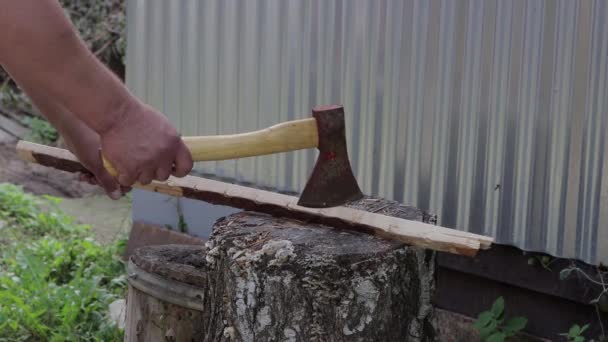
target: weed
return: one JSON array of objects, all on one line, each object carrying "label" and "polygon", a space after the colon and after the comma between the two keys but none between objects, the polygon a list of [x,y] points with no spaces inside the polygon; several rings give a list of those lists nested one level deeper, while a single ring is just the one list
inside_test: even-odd
[{"label": "weed", "polygon": [[[592,299],[589,304],[594,305],[597,316],[597,321],[601,331],[601,335],[597,337],[597,341],[608,341],[608,335],[606,335],[605,329],[602,316],[608,313],[608,281],[604,278],[608,275],[608,271],[601,265],[597,267],[597,272],[595,275],[589,274],[572,262],[571,265],[561,270],[559,276],[562,281],[567,279],[576,274],[580,276],[589,284],[598,287],[600,291],[596,298]],[[567,336],[568,341],[583,342],[585,340],[582,334],[590,325],[586,323],[582,328],[577,324],[573,324],[568,333],[561,334]]]},{"label": "weed", "polygon": [[527,325],[527,318],[518,316],[511,318],[505,322],[505,302],[502,296],[495,300],[490,310],[485,311],[479,314],[474,326],[479,332],[481,340],[489,342],[497,342],[504,341],[508,338],[513,336],[521,330]]},{"label": "weed", "polygon": [[30,129],[30,136],[29,138],[35,142],[43,144],[49,144],[53,143],[58,140],[59,135],[55,128],[46,120],[38,117],[25,117],[23,121]]},{"label": "weed", "polygon": [[559,334],[566,337],[568,342],[584,342],[585,340],[584,336],[581,336],[583,332],[588,329],[589,325],[590,324],[587,324],[581,327],[580,325],[576,324],[575,324],[569,329],[568,333],[565,333]]},{"label": "weed", "polygon": [[178,227],[180,232],[185,233],[189,232],[188,231],[188,226],[184,216],[183,211],[180,200],[178,200],[177,203],[178,223]]},{"label": "weed", "polygon": [[550,272],[552,272],[551,268],[550,267],[552,263],[558,260],[557,258],[553,258],[547,255],[544,255],[540,256],[534,256],[528,259],[528,264],[532,266],[539,264],[546,270]]},{"label": "weed", "polygon": [[2,80],[2,84],[0,86],[0,104],[5,107],[12,108],[22,107],[26,109],[31,109],[31,104],[29,100],[25,94],[21,92],[21,91],[4,70],[0,68],[0,80]]},{"label": "weed", "polygon": [[57,200],[50,197],[40,198],[23,192],[19,187],[9,184],[0,184],[0,218],[3,222],[2,232],[8,239],[4,241],[0,255],[0,341],[117,341],[122,339],[123,333],[105,314],[111,301],[125,297],[126,277],[124,264],[120,258],[121,251],[124,247],[124,240],[106,248],[94,241],[88,226],[75,224],[71,218],[65,215],[55,207]]}]

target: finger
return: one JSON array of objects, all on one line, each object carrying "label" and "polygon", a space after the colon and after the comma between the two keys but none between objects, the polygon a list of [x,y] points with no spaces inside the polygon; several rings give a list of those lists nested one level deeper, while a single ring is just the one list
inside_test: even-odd
[{"label": "finger", "polygon": [[171,174],[171,168],[166,168],[160,167],[156,172],[156,179],[160,181],[166,181],[169,177]]},{"label": "finger", "polygon": [[147,169],[141,172],[138,178],[138,182],[143,185],[145,185],[150,184],[153,179],[154,179],[155,171]]},{"label": "finger", "polygon": [[118,178],[117,176],[118,183],[122,186],[129,187],[133,186],[137,179],[136,176],[133,175],[129,173],[119,173]]},{"label": "finger", "polygon": [[193,162],[191,154],[185,144],[181,143],[176,154],[175,162],[175,166],[173,170],[172,174],[177,177],[185,177],[191,171],[193,166]]},{"label": "finger", "polygon": [[103,169],[96,173],[98,174],[96,176],[100,186],[105,190],[109,197],[115,200],[122,198],[122,193],[119,185],[116,179],[112,176],[104,169]]},{"label": "finger", "polygon": [[79,173],[78,177],[80,182],[85,182],[91,185],[98,185],[98,183],[96,177],[91,173],[86,172],[84,173]]}]

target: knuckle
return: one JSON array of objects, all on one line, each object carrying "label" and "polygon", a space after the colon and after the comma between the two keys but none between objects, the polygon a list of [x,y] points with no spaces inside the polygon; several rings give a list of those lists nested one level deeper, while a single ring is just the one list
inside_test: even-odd
[{"label": "knuckle", "polygon": [[151,183],[152,180],[151,180],[147,178],[143,179],[141,179],[140,178],[139,183],[143,185],[147,185]]},{"label": "knuckle", "polygon": [[163,171],[162,171],[158,174],[157,179],[161,181],[166,181],[169,177],[170,176],[169,172]]},{"label": "knuckle", "polygon": [[128,174],[121,174],[120,176],[119,174],[118,182],[123,186],[131,186],[134,182],[133,177],[132,177]]},{"label": "knuckle", "polygon": [[177,133],[173,133],[175,134],[172,134],[171,141],[173,146],[178,146],[182,143],[181,138]]}]

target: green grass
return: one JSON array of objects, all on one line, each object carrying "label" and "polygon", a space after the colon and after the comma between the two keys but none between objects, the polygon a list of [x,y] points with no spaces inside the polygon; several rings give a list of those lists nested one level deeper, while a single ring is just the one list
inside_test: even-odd
[{"label": "green grass", "polygon": [[46,120],[42,118],[36,117],[27,117],[23,119],[23,123],[27,125],[30,129],[29,137],[27,138],[34,142],[42,144],[50,144],[56,142],[59,137],[59,135],[55,128]]},{"label": "green grass", "polygon": [[23,192],[19,187],[9,184],[0,184],[0,341],[122,341],[123,333],[107,316],[108,305],[116,299],[124,298],[126,289],[126,275],[125,266],[120,257],[124,244],[123,239],[110,246],[104,246],[94,241],[90,227],[76,224],[73,219],[56,208],[57,199],[48,197],[37,197]]}]

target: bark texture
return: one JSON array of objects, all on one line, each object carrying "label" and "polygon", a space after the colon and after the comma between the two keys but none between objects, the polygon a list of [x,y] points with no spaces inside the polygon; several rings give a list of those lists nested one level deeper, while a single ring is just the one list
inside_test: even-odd
[{"label": "bark texture", "polygon": [[[159,305],[163,298],[148,299],[142,291],[131,288],[134,293],[129,299],[127,340],[156,340],[145,331],[153,331],[158,340],[172,339],[176,331],[183,333],[177,341],[429,341],[435,340],[431,299],[434,289],[434,252],[402,244],[366,234],[251,212],[241,212],[221,219],[215,224],[212,236],[206,246],[157,246],[139,249],[130,260],[141,270],[167,280],[201,290],[200,303],[206,311],[197,313],[190,309],[176,308],[174,304]],[[415,220],[426,220],[421,211],[383,200],[366,198],[353,205],[362,209]],[[166,318],[162,323],[157,320],[161,316]]]}]

